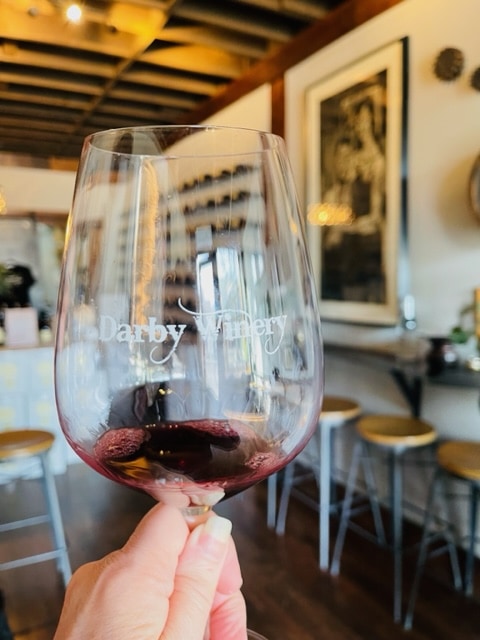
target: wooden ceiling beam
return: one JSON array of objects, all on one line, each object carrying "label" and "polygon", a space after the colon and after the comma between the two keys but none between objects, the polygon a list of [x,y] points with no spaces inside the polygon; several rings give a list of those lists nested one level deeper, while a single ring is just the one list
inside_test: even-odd
[{"label": "wooden ceiling beam", "polygon": [[132,103],[147,104],[162,106],[175,107],[186,110],[191,110],[198,104],[198,100],[187,97],[187,95],[179,92],[175,93],[163,91],[158,96],[154,95],[152,91],[147,89],[143,90],[137,88],[133,89],[125,89],[118,85],[115,89],[110,92],[109,99],[117,101],[127,101]]},{"label": "wooden ceiling beam", "polygon": [[[173,117],[178,117],[179,113],[185,113],[185,111],[166,107],[160,107],[157,109],[146,107],[139,109],[138,107],[119,103],[117,104],[108,103],[101,106],[95,113],[100,115],[105,114],[109,116],[118,116],[124,119],[134,119],[138,122],[139,120],[143,124],[154,124]],[[126,125],[120,124],[121,128]]]},{"label": "wooden ceiling beam", "polygon": [[[146,122],[138,118],[134,115],[127,117],[123,115],[113,114],[104,114],[97,112],[77,131],[83,130],[88,124],[91,132],[107,128],[125,127],[142,125]],[[164,123],[164,124],[175,123],[179,116],[178,112],[172,112],[165,112],[162,114]],[[169,119],[169,113],[171,114],[171,119]],[[150,124],[154,124],[157,122],[150,122]]]},{"label": "wooden ceiling beam", "polygon": [[[28,128],[28,139],[33,140],[47,144],[64,144],[66,134],[59,131],[54,134],[49,135],[47,143],[45,140],[45,131],[42,129]],[[2,142],[9,141],[10,140],[19,141],[26,138],[25,133],[25,128],[19,129],[12,128],[7,133],[2,135]],[[74,140],[71,136],[69,138],[74,144],[81,145],[83,141],[83,138],[79,136],[74,136]]]},{"label": "wooden ceiling beam", "polygon": [[104,103],[98,108],[96,113],[120,116],[125,116],[129,118],[134,118],[143,122],[147,121],[152,123],[161,122],[167,116],[171,117],[173,112],[177,117],[179,113],[185,112],[187,110],[169,108],[160,106],[156,108],[147,105],[143,107],[122,102],[115,102],[109,101],[108,103]]},{"label": "wooden ceiling beam", "polygon": [[216,2],[193,3],[186,0],[173,9],[172,15],[218,27],[227,28],[233,32],[246,33],[281,44],[288,42],[294,34],[293,28],[289,24],[287,20],[278,18],[260,12],[256,15],[252,15],[245,12],[236,11],[226,3]]},{"label": "wooden ceiling beam", "polygon": [[208,47],[217,48],[236,55],[250,58],[254,60],[262,58],[268,51],[266,41],[262,38],[245,34],[234,33],[230,30],[213,27],[202,26],[198,25],[169,27],[168,24],[162,31],[158,39],[167,42],[176,42],[186,44],[196,44]]},{"label": "wooden ceiling beam", "polygon": [[[26,135],[25,136],[26,131],[25,128],[20,126],[22,124],[16,121],[17,127],[9,127],[9,129],[2,134],[2,142],[13,139],[16,140],[21,138],[25,139]],[[28,128],[28,138],[33,139],[45,140],[45,129],[40,129]],[[56,132],[55,136],[49,136],[49,142],[54,140],[58,141],[66,133]]]},{"label": "wooden ceiling beam", "polygon": [[83,80],[76,82],[72,80],[60,80],[53,78],[38,75],[11,73],[0,71],[0,83],[7,85],[21,85],[30,88],[47,89],[53,93],[55,91],[82,95],[83,94],[91,96],[94,95],[99,95],[103,92],[101,86],[87,82]]},{"label": "wooden ceiling beam", "polygon": [[90,101],[86,98],[82,100],[78,98],[75,99],[71,99],[56,97],[49,95],[33,95],[30,93],[10,90],[3,92],[0,89],[0,100],[3,100],[13,102],[17,102],[22,105],[29,104],[38,105],[39,99],[44,106],[55,107],[80,111],[89,107]]},{"label": "wooden ceiling beam", "polygon": [[0,147],[0,151],[4,153],[9,152],[24,154],[30,156],[48,158],[58,155],[69,154],[71,158],[78,156],[80,147],[75,144],[69,145],[64,142],[60,143],[50,143],[39,140],[33,141],[25,138],[20,140],[16,140],[14,144],[2,143]]},{"label": "wooden ceiling beam", "polygon": [[111,76],[115,68],[115,63],[113,57],[111,63],[109,64],[99,56],[93,59],[74,57],[67,54],[60,56],[56,53],[47,53],[26,48],[26,45],[16,45],[13,52],[10,47],[0,46],[0,61],[11,66],[20,66],[42,69],[64,72],[69,74],[74,73],[79,75],[82,82],[81,76],[107,78]]},{"label": "wooden ceiling beam", "polygon": [[241,77],[209,100],[199,106],[196,111],[188,114],[188,121],[192,123],[200,122],[210,117],[218,111],[228,106],[243,96],[266,83],[272,83],[289,69],[309,56],[383,12],[404,0],[346,0],[324,18],[315,22],[277,51],[255,64]]},{"label": "wooden ceiling beam", "polygon": [[320,2],[317,0],[240,0],[245,4],[251,5],[274,11],[278,11],[279,8],[295,17],[305,19],[319,19],[325,16],[329,10],[325,3]]},{"label": "wooden ceiling beam", "polygon": [[[34,0],[41,9],[38,15],[29,15],[30,0],[0,0],[0,148],[18,150],[40,158],[49,153],[57,157],[72,153],[77,157],[84,137],[95,130],[114,127],[203,121],[263,84],[270,83],[276,105],[272,126],[277,133],[283,134],[284,72],[304,59],[402,0],[345,0],[334,10],[312,23],[312,12],[316,15],[326,9],[323,0],[144,0],[118,0],[114,3],[84,0],[88,18],[82,26],[66,25],[54,1]],[[292,38],[301,25],[312,24]]]},{"label": "wooden ceiling beam", "polygon": [[[26,121],[22,115],[16,117],[11,115],[7,116],[1,115],[2,111],[0,102],[0,126],[5,128],[5,132],[16,127],[24,131],[23,136],[25,138],[25,131],[36,130],[51,133],[52,131],[52,123],[50,119],[42,119],[31,117]],[[59,122],[55,127],[55,132],[62,134],[60,135],[71,133],[72,129],[72,125],[65,122]]]},{"label": "wooden ceiling beam", "polygon": [[237,78],[245,72],[249,65],[247,61],[243,58],[210,48],[193,45],[180,45],[148,51],[141,56],[141,60],[156,65],[189,72],[225,78]]},{"label": "wooden ceiling beam", "polygon": [[[30,119],[30,118],[42,120],[50,122],[50,127],[56,127],[62,123],[71,123],[73,119],[79,115],[82,110],[76,110],[72,109],[67,111],[63,108],[57,107],[39,106],[38,103],[34,104],[28,104],[23,101],[20,103],[10,103],[8,109],[8,115],[12,117]],[[0,114],[4,107],[4,103],[0,103]]]},{"label": "wooden ceiling beam", "polygon": [[214,82],[200,77],[196,78],[187,76],[186,74],[177,74],[163,70],[156,70],[153,65],[149,70],[130,69],[124,74],[121,81],[159,88],[175,90],[193,94],[197,94],[205,96],[210,96],[214,95],[226,85],[225,81]]}]

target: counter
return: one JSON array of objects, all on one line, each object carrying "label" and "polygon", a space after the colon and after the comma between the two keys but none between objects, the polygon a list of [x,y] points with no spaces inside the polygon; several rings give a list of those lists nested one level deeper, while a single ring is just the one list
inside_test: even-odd
[{"label": "counter", "polygon": [[62,433],[57,414],[55,401],[53,368],[54,354],[53,346],[11,349],[0,348],[0,430],[16,428],[41,428],[51,431],[56,437],[51,455],[52,469],[56,474],[65,472],[68,463],[79,460],[66,442]]},{"label": "counter", "polygon": [[399,358],[401,351],[401,344],[393,342],[385,345],[369,345],[356,347],[333,344],[325,344],[325,355],[339,356],[349,358],[368,367],[390,374],[405,398],[413,415],[419,418],[422,414],[422,406],[423,392],[425,385],[440,385],[461,388],[478,390],[480,399],[480,371],[474,371],[467,368],[464,364],[460,363],[453,367],[446,368],[442,371],[433,375],[428,375],[425,364],[420,362],[411,362]]}]

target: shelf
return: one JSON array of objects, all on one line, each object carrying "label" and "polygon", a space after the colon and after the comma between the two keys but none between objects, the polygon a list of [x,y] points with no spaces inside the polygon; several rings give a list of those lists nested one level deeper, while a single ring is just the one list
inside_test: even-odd
[{"label": "shelf", "polygon": [[424,383],[474,389],[480,390],[480,372],[472,371],[461,365],[449,368],[435,375],[427,375],[425,362],[410,363],[399,359],[400,343],[392,342],[384,345],[364,345],[357,347],[349,345],[329,344],[324,345],[326,355],[336,355],[353,359],[377,370],[381,369],[392,376],[408,403],[412,414],[418,417],[421,412],[421,405]]}]

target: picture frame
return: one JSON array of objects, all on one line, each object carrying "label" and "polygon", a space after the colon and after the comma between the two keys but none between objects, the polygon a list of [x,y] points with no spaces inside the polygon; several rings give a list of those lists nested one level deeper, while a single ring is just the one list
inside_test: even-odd
[{"label": "picture frame", "polygon": [[321,317],[326,320],[385,326],[398,324],[399,316],[399,301],[402,276],[400,267],[402,248],[405,241],[406,197],[406,76],[407,38],[389,44],[310,86],[305,94],[306,138],[305,142],[307,225],[307,234],[319,293]]}]

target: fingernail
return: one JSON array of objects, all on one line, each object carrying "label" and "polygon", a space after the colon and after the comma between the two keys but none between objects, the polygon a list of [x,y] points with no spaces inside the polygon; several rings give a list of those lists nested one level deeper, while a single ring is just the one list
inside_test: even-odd
[{"label": "fingernail", "polygon": [[207,536],[212,538],[219,542],[224,543],[228,540],[232,529],[232,524],[230,520],[213,514],[205,523],[202,537]]}]

